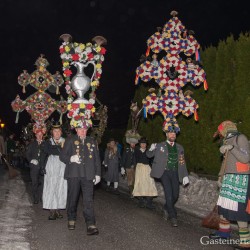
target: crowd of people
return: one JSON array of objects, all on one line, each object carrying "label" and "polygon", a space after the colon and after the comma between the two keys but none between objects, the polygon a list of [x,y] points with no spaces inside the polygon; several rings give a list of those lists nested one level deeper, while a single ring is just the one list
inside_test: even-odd
[{"label": "crowd of people", "polygon": [[[123,151],[113,137],[109,140],[103,157],[101,157],[98,145],[95,139],[87,135],[88,127],[86,126],[75,128],[76,134],[63,139],[61,126],[56,124],[52,126],[50,139],[44,140],[44,130],[39,128],[34,131],[36,138],[27,145],[21,146],[20,142],[14,140],[14,134],[10,135],[6,141],[0,134],[0,152],[7,155],[10,162],[16,167],[20,166],[21,158],[26,159],[29,165],[32,184],[32,192],[34,205],[41,202],[44,209],[49,210],[48,220],[55,220],[63,217],[60,210],[67,209],[68,225],[68,230],[74,230],[76,226],[76,218],[79,196],[82,190],[83,214],[87,228],[87,235],[95,235],[99,233],[96,223],[93,202],[94,186],[100,182],[102,177],[106,182],[106,191],[119,195],[119,184],[120,176],[126,176],[130,197],[138,199],[139,207],[144,208],[154,209],[153,198],[158,196],[155,180],[160,180],[165,194],[165,201],[163,218],[169,221],[173,227],[178,227],[177,214],[175,206],[179,196],[179,187],[181,183],[184,187],[189,184],[189,178],[185,160],[184,149],[180,144],[176,143],[176,131],[170,128],[166,133],[166,140],[159,143],[154,143],[149,146],[146,138],[137,139],[133,138],[127,139],[128,146]],[[239,247],[245,249],[250,246],[250,234],[247,223],[250,219],[250,164],[250,152],[248,138],[239,132],[235,124],[230,121],[225,121],[219,125],[215,136],[219,136],[222,142],[220,149],[223,159],[222,167],[219,173],[218,185],[220,186],[220,192],[217,204],[220,217],[219,229],[210,235],[210,239],[229,239],[231,231],[230,226],[230,221],[238,221],[240,241]],[[102,164],[105,170],[102,175]]]}]

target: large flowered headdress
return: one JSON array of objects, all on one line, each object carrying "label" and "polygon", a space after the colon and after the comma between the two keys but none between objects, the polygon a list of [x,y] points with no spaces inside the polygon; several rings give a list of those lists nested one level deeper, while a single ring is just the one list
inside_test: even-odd
[{"label": "large flowered headdress", "polygon": [[29,84],[37,90],[37,91],[29,96],[26,100],[22,100],[18,94],[13,102],[12,100],[11,106],[14,112],[17,112],[16,123],[18,122],[19,117],[19,113],[25,110],[29,113],[34,124],[33,130],[34,132],[38,130],[39,127],[43,132],[46,127],[45,122],[55,110],[60,113],[60,120],[62,120],[62,116],[67,110],[67,102],[61,97],[57,100],[53,99],[46,91],[49,87],[54,86],[56,89],[56,93],[59,94],[59,88],[64,82],[63,78],[58,71],[53,75],[49,72],[46,68],[49,64],[47,60],[44,55],[40,55],[40,57],[36,60],[35,64],[37,68],[34,72],[30,74],[25,70],[19,75],[18,80],[19,85],[23,87],[21,92],[26,93],[26,88]]},{"label": "large flowered headdress", "polygon": [[[106,50],[102,45],[107,43],[105,38],[101,36],[95,36],[92,40],[95,44],[89,43],[84,44],[80,43],[72,42],[72,37],[68,34],[63,34],[60,38],[63,42],[59,49],[60,51],[63,67],[63,74],[65,78],[66,90],[68,94],[68,116],[71,120],[70,124],[73,127],[85,127],[87,128],[92,127],[92,123],[91,119],[95,112],[95,91],[99,85],[99,81],[101,77],[102,71],[102,64]],[[83,70],[90,65],[92,65],[93,69],[92,77],[88,77]],[[77,72],[75,76],[71,79],[72,72],[71,67],[72,65],[77,68]],[[83,96],[88,92],[91,87],[91,91],[89,100]],[[78,97],[74,100],[75,95]]]},{"label": "large flowered headdress", "polygon": [[[197,102],[191,97],[190,93],[183,94],[181,89],[189,83],[196,87],[197,87],[203,84],[206,91],[208,89],[205,72],[198,63],[200,59],[199,54],[199,50],[200,46],[194,37],[194,32],[186,29],[182,22],[178,19],[176,10],[171,12],[172,18],[164,25],[163,29],[158,27],[157,32],[150,37],[147,41],[148,49],[147,47],[146,56],[142,57],[143,62],[136,70],[136,76],[135,83],[139,84],[140,80],[147,82],[154,80],[158,86],[158,91],[157,95],[153,90],[143,101],[144,111],[144,118],[149,114],[153,115],[157,112],[160,112],[164,118],[163,130],[168,131],[171,129],[178,133],[180,129],[175,117],[181,114],[188,116],[194,115],[196,121],[198,120],[198,116],[197,112],[198,106]],[[164,55],[161,59],[157,57],[160,55]]]}]

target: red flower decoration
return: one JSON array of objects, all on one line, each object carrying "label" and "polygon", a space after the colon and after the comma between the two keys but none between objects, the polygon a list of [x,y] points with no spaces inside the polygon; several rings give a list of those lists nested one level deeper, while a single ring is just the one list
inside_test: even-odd
[{"label": "red flower decoration", "polygon": [[72,60],[77,61],[79,60],[79,55],[77,54],[73,54],[72,56]]},{"label": "red flower decoration", "polygon": [[65,75],[68,76],[72,75],[72,71],[68,69],[67,68],[64,72]]},{"label": "red flower decoration", "polygon": [[90,110],[94,107],[93,106],[92,104],[86,104],[86,108]]},{"label": "red flower decoration", "polygon": [[71,105],[73,109],[77,109],[79,106],[80,105],[76,103],[72,103]]},{"label": "red flower decoration", "polygon": [[87,53],[88,59],[93,59],[94,57],[93,53],[89,53],[88,55]]},{"label": "red flower decoration", "polygon": [[106,52],[106,49],[102,47],[100,51],[100,52],[103,56]]},{"label": "red flower decoration", "polygon": [[65,51],[64,47],[60,47],[59,50],[61,54],[65,52]]}]

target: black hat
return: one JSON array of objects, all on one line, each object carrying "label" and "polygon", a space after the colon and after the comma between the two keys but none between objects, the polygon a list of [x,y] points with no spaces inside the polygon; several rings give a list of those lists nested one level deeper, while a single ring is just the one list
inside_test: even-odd
[{"label": "black hat", "polygon": [[108,142],[114,141],[115,143],[115,139],[114,138],[110,138]]},{"label": "black hat", "polygon": [[146,138],[144,137],[143,137],[139,140],[139,144],[142,143],[146,143],[147,144],[148,143]]},{"label": "black hat", "polygon": [[53,129],[54,128],[61,128],[61,123],[58,121],[53,121],[52,124],[51,128]]}]

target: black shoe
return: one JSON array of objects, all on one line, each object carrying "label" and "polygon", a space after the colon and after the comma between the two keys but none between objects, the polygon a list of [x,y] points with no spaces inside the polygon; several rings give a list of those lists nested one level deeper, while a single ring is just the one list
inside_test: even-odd
[{"label": "black shoe", "polygon": [[154,204],[147,204],[146,207],[147,208],[151,210],[155,210],[156,208]]},{"label": "black shoe", "polygon": [[118,195],[120,195],[120,193],[116,187],[113,192],[113,194]]},{"label": "black shoe", "polygon": [[177,219],[175,218],[171,218],[170,220],[172,227],[178,227]]},{"label": "black shoe", "polygon": [[164,208],[163,213],[163,219],[167,221],[169,219],[168,214],[168,213]]},{"label": "black shoe", "polygon": [[57,218],[55,211],[54,213],[53,211],[53,214],[52,212],[48,218],[48,220],[56,220]]},{"label": "black shoe", "polygon": [[138,204],[140,208],[145,208],[146,205],[145,204],[144,199],[139,199],[139,204]]},{"label": "black shoe", "polygon": [[87,235],[98,235],[99,233],[99,231],[95,225],[91,225],[87,227]]},{"label": "black shoe", "polygon": [[58,211],[55,212],[56,218],[61,219],[63,218],[63,215]]},{"label": "black shoe", "polygon": [[68,221],[68,229],[71,230],[75,230],[75,221]]},{"label": "black shoe", "polygon": [[212,239],[230,239],[230,237],[223,237],[215,233],[211,233],[210,235],[209,233],[209,238]]},{"label": "black shoe", "polygon": [[107,186],[106,189],[107,192],[110,192],[111,191],[111,187],[109,186]]}]

